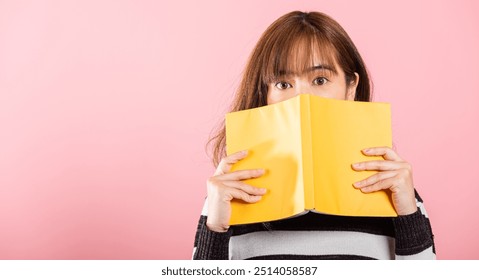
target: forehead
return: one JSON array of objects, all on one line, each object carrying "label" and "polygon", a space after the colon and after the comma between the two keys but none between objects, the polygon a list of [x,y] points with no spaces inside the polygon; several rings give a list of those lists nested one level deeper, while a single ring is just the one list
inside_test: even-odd
[{"label": "forehead", "polygon": [[290,71],[292,70],[286,70],[280,69],[279,74],[281,76],[291,76],[307,74],[318,71],[326,72],[330,72],[334,74],[338,74],[337,69],[334,65],[330,65],[323,63],[322,62],[318,60],[313,63],[312,66],[300,72]]}]

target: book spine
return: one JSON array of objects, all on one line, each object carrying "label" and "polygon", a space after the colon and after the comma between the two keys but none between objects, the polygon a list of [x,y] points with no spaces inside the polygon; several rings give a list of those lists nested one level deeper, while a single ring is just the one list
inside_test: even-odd
[{"label": "book spine", "polygon": [[300,96],[300,100],[299,107],[300,105],[301,138],[302,145],[301,146],[302,162],[301,160],[302,168],[302,174],[304,185],[304,189],[305,209],[314,209],[314,178],[313,165],[312,142],[311,114],[311,102],[310,95],[304,94]]}]

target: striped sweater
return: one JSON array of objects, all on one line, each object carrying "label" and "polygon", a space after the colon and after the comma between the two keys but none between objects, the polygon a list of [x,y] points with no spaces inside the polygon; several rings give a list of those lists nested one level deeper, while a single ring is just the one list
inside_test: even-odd
[{"label": "striped sweater", "polygon": [[394,218],[374,217],[351,217],[328,215],[310,212],[297,217],[265,223],[231,226],[227,232],[221,233],[211,231],[206,227],[207,209],[206,202],[200,217],[194,243],[193,259],[432,259],[436,258],[432,229],[422,201],[416,191],[416,199],[418,211],[412,214]]}]

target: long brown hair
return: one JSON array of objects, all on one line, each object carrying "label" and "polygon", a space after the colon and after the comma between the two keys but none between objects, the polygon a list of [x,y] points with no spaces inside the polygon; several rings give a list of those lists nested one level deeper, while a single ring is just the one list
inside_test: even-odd
[{"label": "long brown hair", "polygon": [[[318,12],[309,12],[293,11],[281,17],[272,23],[261,36],[249,58],[241,81],[229,111],[232,112],[259,107],[267,105],[267,85],[285,72],[301,72],[312,66],[314,54],[319,55],[321,62],[332,66],[337,65],[344,71],[347,85],[355,80],[355,72],[359,75],[359,79],[355,95],[355,101],[370,101],[370,82],[365,65],[354,44],[346,32],[336,21],[325,14]],[[225,155],[226,132],[224,119],[217,132],[207,143],[213,145],[212,157],[215,168]]]}]

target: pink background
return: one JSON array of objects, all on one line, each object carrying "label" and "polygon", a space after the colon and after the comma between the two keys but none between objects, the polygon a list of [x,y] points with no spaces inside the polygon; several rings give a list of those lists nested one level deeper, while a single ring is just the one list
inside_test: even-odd
[{"label": "pink background", "polygon": [[213,172],[213,167],[205,153],[204,145],[211,130],[223,116],[249,54],[260,35],[276,18],[292,10],[317,10],[325,12],[340,22],[350,35],[365,59],[375,84],[375,101],[392,102],[394,140],[400,155],[413,164],[416,185],[425,201],[433,225],[438,259],[479,259],[478,179],[479,157],[479,81],[479,1],[469,1],[253,1],[0,1],[0,259],[190,259],[196,226],[206,192],[205,181]]}]

